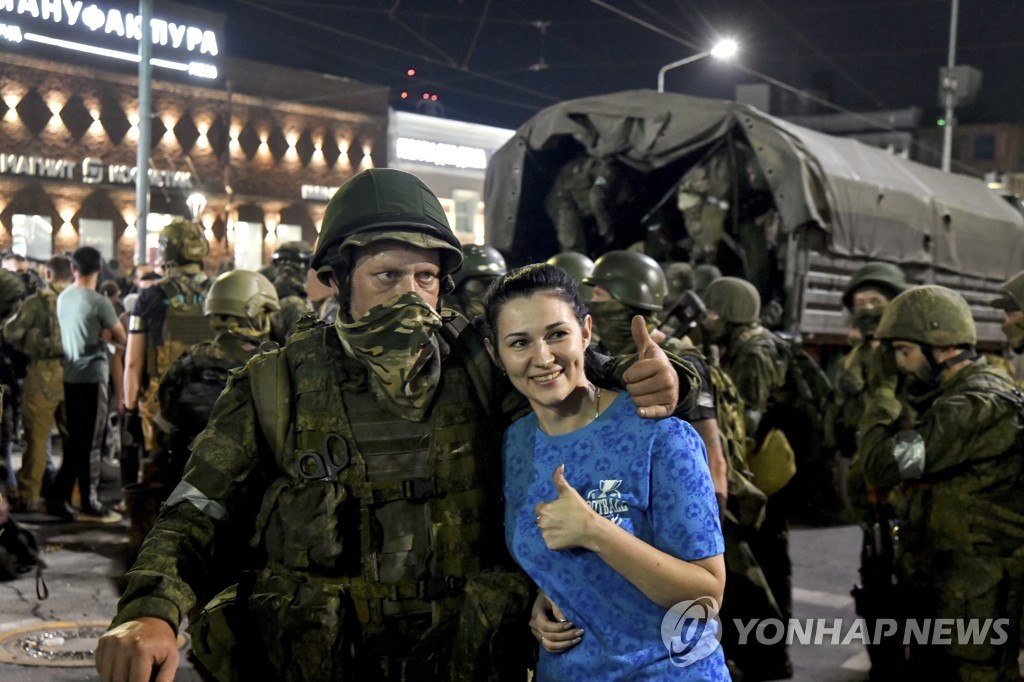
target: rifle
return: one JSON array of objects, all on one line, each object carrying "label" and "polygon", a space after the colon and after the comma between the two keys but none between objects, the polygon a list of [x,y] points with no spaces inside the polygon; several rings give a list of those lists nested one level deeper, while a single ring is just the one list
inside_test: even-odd
[{"label": "rifle", "polygon": [[[906,655],[902,640],[902,618],[904,610],[901,606],[902,591],[898,588],[894,569],[898,540],[895,532],[898,527],[898,521],[891,506],[884,501],[874,501],[868,506],[862,526],[863,536],[859,573],[860,583],[854,586],[851,593],[855,601],[855,612],[864,619],[869,639],[867,647],[872,666],[871,679],[883,679],[894,678],[905,671]],[[897,622],[897,632],[875,642],[877,628],[876,623],[883,619]],[[869,497],[878,498],[877,492],[873,496],[869,490]]]}]

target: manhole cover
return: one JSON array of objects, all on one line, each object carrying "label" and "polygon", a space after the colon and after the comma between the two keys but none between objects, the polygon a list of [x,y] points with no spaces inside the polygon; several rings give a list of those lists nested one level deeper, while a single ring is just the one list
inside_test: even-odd
[{"label": "manhole cover", "polygon": [[[43,622],[34,625],[0,633],[0,662],[22,665],[72,667],[93,667],[96,642],[109,626],[109,621],[93,620],[82,621]],[[185,638],[179,636],[179,646],[184,646]]]}]

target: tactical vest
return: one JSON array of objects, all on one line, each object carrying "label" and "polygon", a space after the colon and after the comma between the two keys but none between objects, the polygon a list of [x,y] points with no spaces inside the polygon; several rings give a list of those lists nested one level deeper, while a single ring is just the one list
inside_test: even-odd
[{"label": "tactical vest", "polygon": [[717,424],[728,469],[727,474],[729,508],[740,525],[756,527],[763,521],[766,496],[755,485],[747,461],[748,444],[745,430],[744,403],[734,383],[720,367],[710,362],[694,347],[685,346],[673,351],[681,357],[696,357],[705,363],[712,384]]},{"label": "tactical vest", "polygon": [[38,347],[33,340],[32,346],[28,348],[30,356],[33,360],[63,359],[63,350],[61,334],[57,313],[57,293],[51,287],[47,287],[36,294],[45,305],[46,315],[46,320],[44,328],[38,341]]},{"label": "tactical vest", "polygon": [[[426,614],[435,625],[453,621],[459,612],[464,582],[492,563],[495,555],[488,547],[502,538],[482,537],[482,530],[500,528],[500,450],[496,434],[487,428],[489,407],[481,402],[471,362],[455,351],[444,360],[441,378],[428,418],[420,424],[396,417],[380,407],[369,392],[364,367],[343,353],[333,327],[322,326],[294,335],[286,349],[256,359],[250,366],[256,411],[266,440],[274,446],[276,478],[264,496],[252,544],[266,548],[270,572],[324,591],[343,589],[351,600],[364,633],[380,632],[387,618],[401,614]],[[282,404],[288,404],[287,425],[277,418]],[[284,403],[267,394],[275,392],[285,397]],[[324,351],[331,353],[331,362],[324,362]],[[446,324],[444,338],[453,342]],[[288,433],[283,440],[272,433]]]},{"label": "tactical vest", "polygon": [[147,371],[150,377],[159,380],[174,361],[196,344],[212,340],[215,335],[215,331],[203,311],[204,291],[187,277],[175,276],[168,276],[157,284],[163,291],[166,309],[162,332],[162,344],[155,345],[155,336],[151,331],[148,335],[149,346]]}]

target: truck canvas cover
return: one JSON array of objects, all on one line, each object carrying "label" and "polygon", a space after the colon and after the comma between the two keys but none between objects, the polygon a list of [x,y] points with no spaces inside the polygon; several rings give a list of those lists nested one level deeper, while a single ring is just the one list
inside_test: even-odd
[{"label": "truck canvas cover", "polygon": [[[494,154],[487,171],[485,205],[488,241],[518,263],[550,257],[560,247],[542,204],[562,163],[578,155],[611,159],[643,179],[634,212],[621,223],[623,231],[635,230],[617,245],[618,249],[643,235],[639,219],[713,149],[737,140],[751,151],[767,183],[780,219],[779,258],[791,261],[784,263],[790,326],[806,333],[825,333],[842,327],[838,294],[853,269],[868,260],[883,260],[903,265],[913,281],[930,281],[955,287],[980,307],[1001,281],[1024,269],[1024,216],[976,177],[948,174],[850,139],[833,137],[772,117],[744,104],[647,90],[636,90],[568,101],[546,108],[521,126],[511,140]],[[795,239],[794,232],[818,232],[816,239]],[[815,288],[827,293],[815,298]],[[979,311],[982,318],[996,315]]]}]

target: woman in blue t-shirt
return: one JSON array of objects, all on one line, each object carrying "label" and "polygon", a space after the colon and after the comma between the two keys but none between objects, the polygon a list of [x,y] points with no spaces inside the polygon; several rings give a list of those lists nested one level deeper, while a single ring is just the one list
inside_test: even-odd
[{"label": "woman in blue t-shirt", "polygon": [[487,297],[488,346],[493,357],[534,409],[507,430],[503,446],[506,542],[513,556],[541,589],[530,626],[542,647],[537,670],[539,680],[617,680],[622,679],[729,680],[718,638],[718,623],[713,619],[724,589],[723,539],[704,445],[691,426],[673,417],[658,421],[641,419],[628,395],[596,386],[588,376],[592,324],[572,279],[558,267],[531,264],[497,279]]}]

